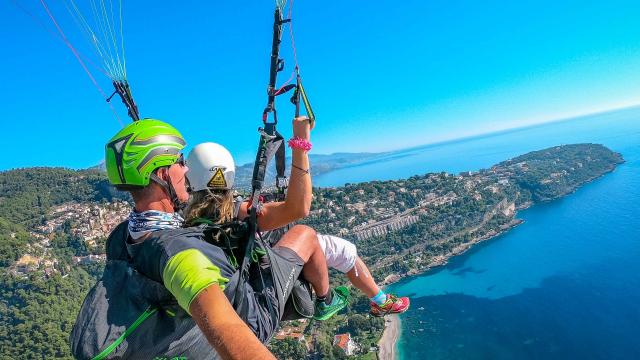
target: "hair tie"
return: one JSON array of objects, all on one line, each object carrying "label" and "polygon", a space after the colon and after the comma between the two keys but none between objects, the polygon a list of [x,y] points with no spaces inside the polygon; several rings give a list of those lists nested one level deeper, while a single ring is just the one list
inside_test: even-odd
[{"label": "hair tie", "polygon": [[300,149],[306,151],[310,151],[312,147],[312,144],[308,141],[304,139],[297,137],[292,137],[292,138],[288,140],[288,146],[293,149]]}]

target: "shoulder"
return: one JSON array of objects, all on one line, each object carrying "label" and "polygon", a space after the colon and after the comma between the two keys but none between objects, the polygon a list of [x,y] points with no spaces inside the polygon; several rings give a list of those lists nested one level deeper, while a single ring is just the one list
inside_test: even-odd
[{"label": "shoulder", "polygon": [[108,260],[126,260],[127,258],[126,242],[129,235],[128,230],[128,220],[125,220],[116,226],[109,235],[106,241],[106,255]]},{"label": "shoulder", "polygon": [[145,241],[161,249],[169,256],[171,256],[183,250],[192,248],[196,248],[206,243],[202,240],[204,235],[202,226],[192,226],[194,227],[172,229],[162,230],[153,232]]},{"label": "shoulder", "polygon": [[196,227],[162,230],[151,233],[148,238],[138,244],[128,244],[129,250],[132,254],[134,263],[138,269],[154,280],[162,282],[162,274],[169,260],[175,256],[188,250],[196,250],[201,253],[220,269],[223,275],[232,275],[235,270],[229,263],[222,249],[208,243],[203,240],[203,227],[197,225]]}]

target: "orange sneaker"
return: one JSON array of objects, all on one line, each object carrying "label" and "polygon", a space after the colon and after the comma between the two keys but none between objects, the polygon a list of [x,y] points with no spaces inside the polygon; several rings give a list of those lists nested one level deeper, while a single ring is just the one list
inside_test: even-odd
[{"label": "orange sneaker", "polygon": [[380,306],[373,302],[370,303],[371,307],[370,314],[377,317],[381,317],[390,314],[404,313],[408,309],[410,305],[410,301],[408,297],[398,297],[392,294],[387,294],[387,299],[385,303]]}]

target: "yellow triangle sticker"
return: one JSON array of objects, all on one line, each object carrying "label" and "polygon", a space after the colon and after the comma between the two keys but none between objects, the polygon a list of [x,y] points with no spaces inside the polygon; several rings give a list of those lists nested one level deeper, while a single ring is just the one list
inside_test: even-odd
[{"label": "yellow triangle sticker", "polygon": [[217,168],[214,174],[208,184],[208,187],[213,188],[223,188],[223,189],[227,187],[227,184],[225,179],[224,174],[221,168]]}]

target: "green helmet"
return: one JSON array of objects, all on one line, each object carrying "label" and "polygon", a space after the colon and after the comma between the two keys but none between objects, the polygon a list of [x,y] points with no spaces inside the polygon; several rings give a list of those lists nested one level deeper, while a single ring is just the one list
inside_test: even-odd
[{"label": "green helmet", "polygon": [[178,159],[186,143],[181,134],[172,126],[164,122],[153,119],[143,119],[130,124],[117,133],[105,146],[106,167],[109,181],[114,185],[121,188],[134,187],[143,187],[149,185],[152,172],[158,168],[174,164]]}]

